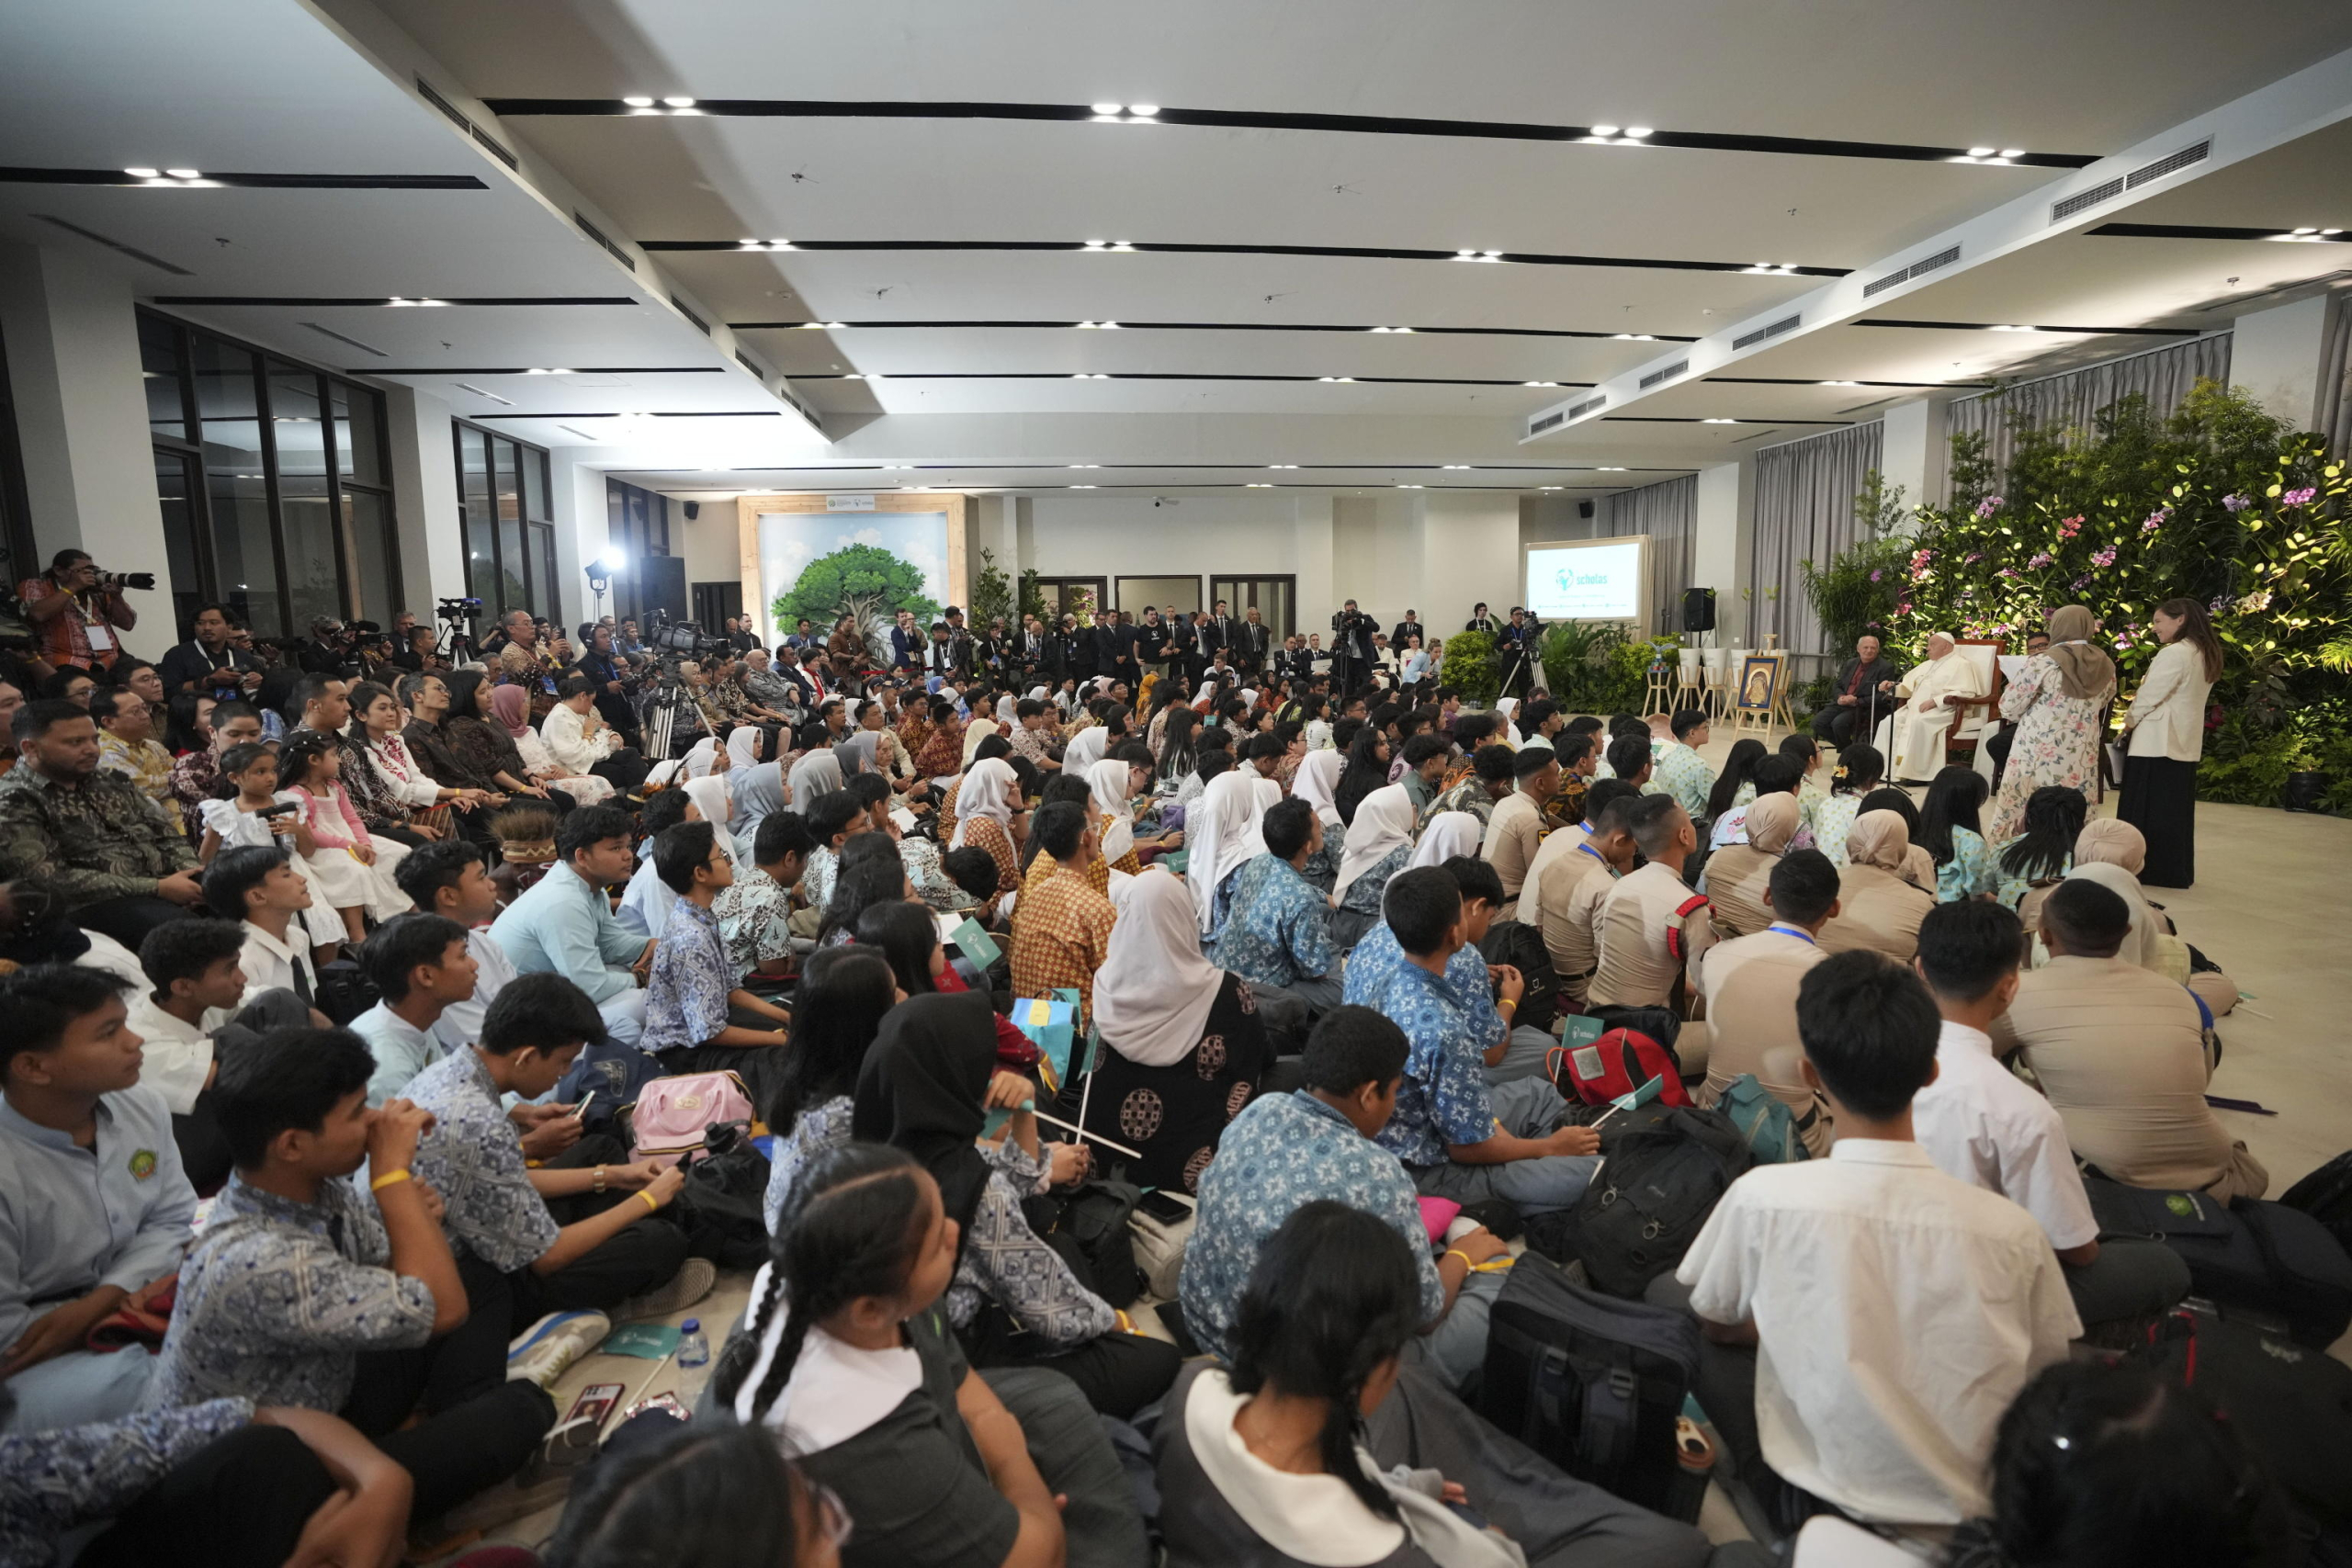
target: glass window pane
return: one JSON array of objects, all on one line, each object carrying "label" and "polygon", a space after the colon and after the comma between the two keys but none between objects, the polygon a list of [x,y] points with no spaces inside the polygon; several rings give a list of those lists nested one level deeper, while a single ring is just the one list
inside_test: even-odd
[{"label": "glass window pane", "polygon": [[539,589],[539,610],[552,620],[559,618],[560,606],[556,570],[555,531],[551,525],[541,524],[531,525],[533,551],[533,568]]},{"label": "glass window pane", "polygon": [[461,499],[464,513],[468,594],[484,600],[486,612],[494,616],[499,611],[494,584],[494,534],[492,526],[490,481],[483,433],[460,425],[455,431],[460,457]]},{"label": "glass window pane", "polygon": [[346,488],[343,492],[343,514],[345,554],[356,580],[359,603],[359,617],[390,628],[395,613],[393,587],[396,581],[391,551],[392,532],[389,496],[383,492]]},{"label": "glass window pane", "polygon": [[282,637],[288,635],[280,601],[261,447],[254,359],[250,353],[198,333],[194,339],[193,358],[209,502],[212,549],[220,597],[234,606],[256,637]]},{"label": "glass window pane", "polygon": [[197,608],[206,601],[195,549],[196,506],[190,472],[191,459],[184,454],[158,451],[153,456],[157,492],[164,534],[167,569],[172,581],[175,637],[186,631],[192,621]]},{"label": "glass window pane", "polygon": [[525,448],[522,453],[521,464],[525,518],[534,521],[551,521],[548,491],[547,474],[548,460],[547,454]]},{"label": "glass window pane", "polygon": [[365,484],[387,484],[382,469],[380,400],[374,392],[332,380],[328,383],[340,473]]},{"label": "glass window pane", "polygon": [[526,556],[523,546],[523,526],[520,522],[502,516],[497,524],[499,563],[497,575],[502,603],[506,609],[535,609],[524,579]]},{"label": "glass window pane", "polygon": [[163,320],[143,314],[139,317],[139,333],[142,365],[142,376],[152,428],[158,434],[184,441],[188,439],[183,397],[183,384],[178,356],[177,330]]},{"label": "glass window pane", "polygon": [[277,445],[278,487],[292,630],[300,636],[315,617],[345,618],[348,614],[343,590],[326,467],[325,431],[318,375],[274,361],[268,367],[270,416]]}]

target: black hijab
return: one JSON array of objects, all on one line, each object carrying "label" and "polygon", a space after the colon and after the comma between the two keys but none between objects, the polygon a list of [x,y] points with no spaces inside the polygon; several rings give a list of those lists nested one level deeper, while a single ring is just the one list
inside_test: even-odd
[{"label": "black hijab", "polygon": [[913,996],[888,1011],[862,1067],[854,1098],[852,1137],[903,1148],[927,1168],[939,1184],[945,1213],[967,1235],[990,1171],[975,1144],[987,1116],[982,1102],[995,1066],[995,1034],[989,998],[983,992]]}]

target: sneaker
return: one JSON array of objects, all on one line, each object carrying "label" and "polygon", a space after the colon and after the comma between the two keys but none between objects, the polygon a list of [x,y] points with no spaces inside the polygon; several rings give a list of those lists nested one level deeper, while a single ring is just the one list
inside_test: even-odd
[{"label": "sneaker", "polygon": [[576,1476],[599,1452],[600,1421],[582,1416],[554,1427],[516,1474],[474,1496],[445,1514],[441,1526],[448,1540],[488,1531],[564,1501]]},{"label": "sneaker", "polygon": [[710,1260],[690,1257],[668,1283],[642,1295],[628,1299],[614,1310],[613,1318],[622,1322],[664,1317],[695,1305],[707,1297],[715,1286],[718,1270]]},{"label": "sneaker", "polygon": [[544,1316],[509,1345],[506,1381],[528,1381],[548,1390],[570,1366],[603,1342],[612,1325],[605,1314],[592,1311],[557,1312]]}]

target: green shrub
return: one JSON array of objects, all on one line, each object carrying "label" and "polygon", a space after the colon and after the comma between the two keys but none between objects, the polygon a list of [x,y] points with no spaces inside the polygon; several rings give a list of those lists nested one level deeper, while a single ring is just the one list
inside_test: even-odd
[{"label": "green shrub", "polygon": [[1444,657],[1441,678],[1443,683],[1454,687],[1465,702],[1483,705],[1493,701],[1499,694],[1501,675],[1494,637],[1485,631],[1464,631],[1445,639]]}]

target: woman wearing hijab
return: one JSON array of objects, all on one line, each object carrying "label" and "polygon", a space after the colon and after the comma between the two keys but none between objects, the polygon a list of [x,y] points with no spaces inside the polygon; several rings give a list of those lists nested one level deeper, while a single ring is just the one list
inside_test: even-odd
[{"label": "woman wearing hijab", "polygon": [[1311,750],[1301,762],[1293,785],[1293,797],[1306,800],[1323,824],[1324,847],[1309,858],[1300,874],[1327,896],[1331,891],[1345,851],[1346,827],[1337,808],[1335,793],[1345,765],[1344,758],[1336,750]]},{"label": "woman wearing hijab", "polygon": [[1021,884],[1013,822],[1021,806],[1017,777],[1009,762],[998,757],[977,760],[959,783],[957,808],[949,850],[975,847],[986,850],[998,866],[1000,893],[1014,891]]},{"label": "woman wearing hijab", "polygon": [[1407,870],[1441,865],[1454,856],[1478,858],[1485,827],[1473,812],[1439,812],[1423,830],[1408,862]]},{"label": "woman wearing hijab", "polygon": [[737,866],[753,864],[754,844],[760,825],[767,817],[786,812],[794,801],[782,761],[738,763],[729,770],[728,783],[730,798],[730,814],[728,826],[733,837]]},{"label": "woman wearing hijab", "polygon": [[1331,932],[1334,944],[1343,951],[1352,948],[1381,919],[1382,899],[1389,879],[1406,867],[1413,848],[1413,829],[1418,815],[1403,784],[1381,786],[1365,796],[1350,829],[1348,845],[1334,880]]},{"label": "woman wearing hijab", "polygon": [[[2217,1019],[2232,1011],[2242,996],[2231,978],[2179,937],[2167,914],[2144,897],[2141,877],[2151,858],[2148,843],[2138,828],[2119,818],[2093,818],[2085,824],[2075,843],[2073,866],[2066,872],[2066,880],[2080,877],[2099,882],[2123,898],[2132,914],[2131,930],[2118,956],[2183,984],[2200,998]],[[2037,932],[2034,961],[2037,966],[2047,959]]]},{"label": "woman wearing hijab", "polygon": [[1861,814],[1881,810],[1890,810],[1903,819],[1906,839],[1904,865],[1897,874],[1916,886],[1935,895],[1938,887],[1937,865],[1931,854],[1916,840],[1921,825],[1920,812],[1905,790],[1890,786],[1874,790],[1860,802]]},{"label": "woman wearing hijab", "polygon": [[533,782],[571,795],[577,805],[592,806],[609,802],[616,791],[610,781],[595,775],[567,775],[531,723],[528,693],[520,685],[503,684],[490,688],[489,702],[492,723],[509,738],[524,764],[525,775]]},{"label": "woman wearing hijab", "polygon": [[[1021,1200],[1082,1175],[1087,1163],[1075,1145],[1042,1145],[1028,1105],[1037,1091],[1028,1078],[996,1071],[994,1033],[988,1001],[978,994],[934,994],[910,998],[887,1013],[858,1077],[853,1105],[852,1135],[905,1149],[931,1171],[962,1235],[954,1280],[944,1299],[949,1321],[975,1367],[1039,1364],[1069,1375],[1097,1411],[1125,1419],[1158,1397],[1171,1384],[1181,1359],[1172,1345],[1127,1332],[1119,1314],[1078,1278],[1064,1258],[1030,1227]],[[978,1144],[991,1109],[1010,1112],[999,1143]]]},{"label": "woman wearing hijab", "polygon": [[1129,1166],[1128,1180],[1192,1194],[1214,1155],[1224,1126],[1248,1104],[1261,1078],[1268,1054],[1265,1031],[1251,987],[1238,976],[1215,966],[1202,953],[1192,897],[1179,879],[1155,867],[1128,884],[1093,990],[1094,1017],[1106,1047],[1090,1104],[1090,1128],[1141,1150],[1143,1159]]},{"label": "woman wearing hijab", "polygon": [[786,795],[789,800],[797,803],[804,813],[818,798],[844,787],[844,780],[838,760],[831,750],[815,750],[805,754],[792,766],[788,777]]},{"label": "woman wearing hijab", "polygon": [[1910,845],[1903,817],[1890,809],[1861,812],[1848,833],[1848,861],[1839,870],[1839,912],[1820,930],[1816,941],[1822,951],[1832,953],[1860,948],[1874,951],[1907,966],[1917,954],[1918,927],[1936,902],[1934,896],[1905,878]]},{"label": "woman wearing hijab", "polygon": [[2168,599],[2153,612],[2152,626],[2163,646],[2143,678],[2124,721],[2127,747],[2117,817],[2141,829],[2150,848],[2144,881],[2152,886],[2186,888],[2193,884],[2195,780],[2203,744],[2208,697],[2222,669],[2222,651],[2204,606],[2193,598]]},{"label": "woman wearing hijab", "polygon": [[2039,787],[2070,786],[2089,799],[2098,788],[2098,757],[2102,733],[2102,712],[2114,696],[2117,677],[2112,660],[2091,643],[2098,626],[2088,608],[2071,604],[2052,613],[2047,621],[2052,645],[2042,653],[2030,657],[2006,688],[2001,704],[2003,720],[2015,727],[2015,736],[1986,837],[2003,842],[2020,829],[2027,801]]},{"label": "woman wearing hijab", "polygon": [[1803,820],[1797,795],[1781,790],[1755,800],[1745,808],[1745,840],[1713,851],[1705,865],[1702,889],[1712,903],[1713,923],[1725,939],[1753,934],[1768,928],[1775,917],[1763,900],[1771,870],[1788,851]]}]

